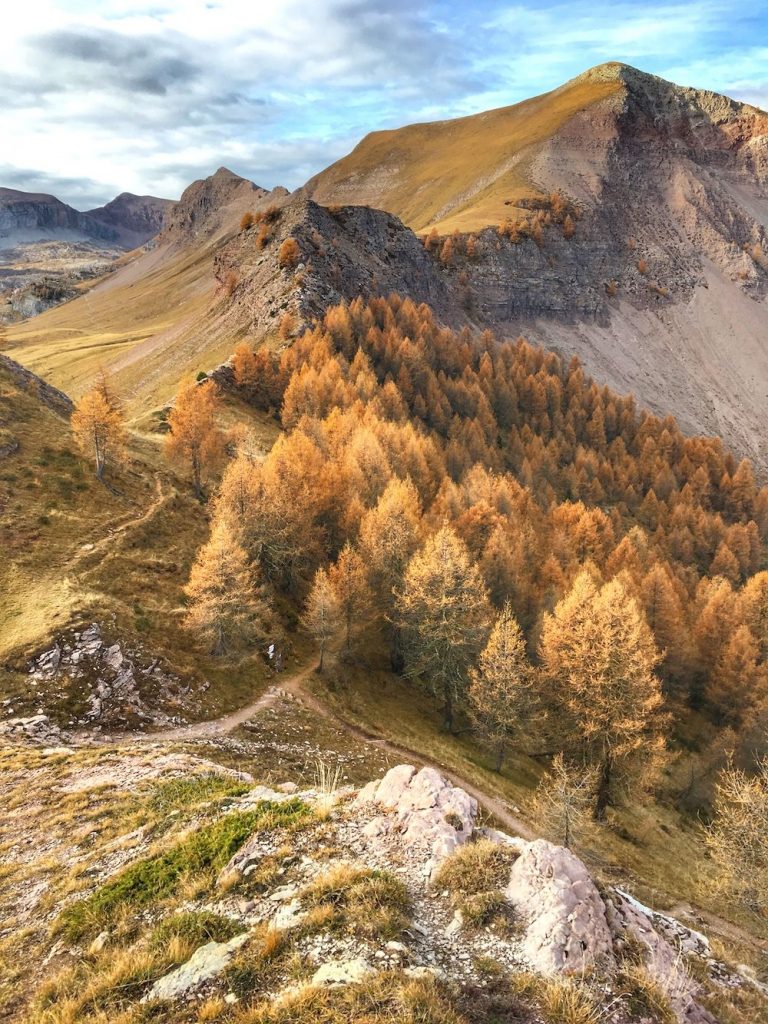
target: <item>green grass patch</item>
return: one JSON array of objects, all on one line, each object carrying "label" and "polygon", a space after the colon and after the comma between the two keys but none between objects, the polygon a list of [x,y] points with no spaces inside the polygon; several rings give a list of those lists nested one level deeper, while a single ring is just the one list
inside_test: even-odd
[{"label": "green grass patch", "polygon": [[122,909],[137,909],[167,899],[177,893],[184,881],[196,875],[218,873],[251,834],[258,830],[296,826],[308,821],[311,810],[299,799],[280,804],[265,801],[251,811],[232,813],[193,833],[167,850],[133,864],[88,896],[64,909],[56,922],[55,929],[73,942],[108,925]]},{"label": "green grass patch", "polygon": [[164,951],[174,939],[179,939],[195,948],[209,942],[225,942],[244,930],[243,926],[232,919],[207,911],[174,914],[160,922],[152,931],[149,942],[150,949]]},{"label": "green grass patch", "polygon": [[248,792],[250,785],[222,774],[211,773],[192,777],[182,777],[164,782],[155,788],[150,799],[150,806],[152,810],[161,814],[167,814],[177,810],[186,810],[197,807],[201,804],[235,798]]}]

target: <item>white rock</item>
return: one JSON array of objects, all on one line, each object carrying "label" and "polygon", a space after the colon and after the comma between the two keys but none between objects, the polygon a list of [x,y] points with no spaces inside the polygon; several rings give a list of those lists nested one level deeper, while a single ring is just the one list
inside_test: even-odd
[{"label": "white rock", "polygon": [[445,930],[446,937],[450,938],[458,934],[462,930],[464,922],[463,915],[460,910],[457,910]]},{"label": "white rock", "polygon": [[101,952],[105,947],[109,939],[110,935],[109,931],[104,930],[97,935],[90,945],[88,951],[92,955]]},{"label": "white rock", "polygon": [[408,953],[407,947],[402,943],[395,940],[391,940],[387,942],[385,947],[387,951],[404,955]]},{"label": "white rock", "polygon": [[333,986],[357,983],[374,970],[364,957],[358,957],[350,960],[336,960],[325,963],[316,971],[311,980],[314,986]]},{"label": "white rock", "polygon": [[178,998],[192,991],[223,972],[233,958],[235,953],[248,939],[248,933],[243,933],[226,942],[211,942],[198,948],[188,960],[178,968],[156,981],[147,995],[143,997],[142,1002],[154,1000],[166,1000]]},{"label": "white rock", "polygon": [[603,901],[584,864],[570,851],[541,840],[529,844],[512,866],[505,895],[526,923],[524,953],[533,966],[544,973],[579,973],[601,960],[613,961],[612,938]]},{"label": "white rock", "polygon": [[284,931],[289,930],[299,925],[306,916],[306,912],[302,910],[301,901],[294,898],[291,902],[280,908],[272,919],[272,924],[276,929]]},{"label": "white rock", "polygon": [[416,774],[416,769],[410,765],[398,765],[389,770],[376,789],[375,802],[380,806],[386,809],[393,810],[398,808],[405,792]]}]

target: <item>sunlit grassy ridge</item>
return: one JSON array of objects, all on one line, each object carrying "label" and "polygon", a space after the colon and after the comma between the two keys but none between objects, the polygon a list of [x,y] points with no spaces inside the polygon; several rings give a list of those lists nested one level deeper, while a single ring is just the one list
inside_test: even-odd
[{"label": "sunlit grassy ridge", "polygon": [[619,76],[606,80],[581,76],[561,88],[515,105],[457,119],[420,124],[369,134],[354,150],[311,181],[307,189],[318,202],[356,203],[380,207],[396,214],[415,231],[423,231],[435,226],[443,234],[453,230],[471,231],[504,221],[512,212],[509,204],[543,194],[530,175],[530,161],[536,150],[578,112],[624,89]]}]

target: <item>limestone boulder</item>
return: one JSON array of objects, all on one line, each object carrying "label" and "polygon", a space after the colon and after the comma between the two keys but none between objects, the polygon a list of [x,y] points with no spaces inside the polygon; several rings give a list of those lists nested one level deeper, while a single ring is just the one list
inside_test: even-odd
[{"label": "limestone boulder", "polygon": [[225,942],[210,942],[198,948],[188,961],[156,981],[141,1002],[178,999],[194,991],[207,982],[221,975],[233,958],[238,949],[248,940],[248,933],[243,933]]},{"label": "limestone boulder", "polygon": [[384,814],[376,813],[364,827],[365,834],[372,837],[383,835],[394,830],[402,834],[404,841],[412,848],[420,847],[427,850],[425,873],[430,876],[439,864],[459,845],[467,841],[474,833],[478,807],[477,801],[463,790],[455,786],[434,768],[424,767],[418,771],[412,765],[399,765],[392,768],[380,781],[368,784],[359,794],[355,802],[356,807],[388,812]]},{"label": "limestone boulder", "polygon": [[598,963],[612,964],[614,960],[612,935],[603,900],[584,864],[570,851],[541,839],[528,844],[512,866],[505,894],[525,925],[524,952],[533,966],[543,973],[579,973]]}]

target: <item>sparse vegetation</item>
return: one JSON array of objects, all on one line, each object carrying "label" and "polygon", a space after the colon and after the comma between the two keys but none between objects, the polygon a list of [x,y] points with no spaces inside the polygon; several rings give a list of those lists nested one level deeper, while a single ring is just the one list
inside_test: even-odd
[{"label": "sparse vegetation", "polygon": [[567,762],[562,753],[558,753],[553,759],[550,769],[543,777],[538,787],[534,804],[535,820],[546,836],[559,845],[571,848],[591,833],[590,811],[596,789],[597,777],[595,769]]},{"label": "sparse vegetation", "polygon": [[304,906],[316,912],[315,920],[325,928],[339,929],[354,935],[377,937],[386,940],[398,939],[409,922],[409,897],[403,883],[393,875],[384,871],[339,864],[317,878],[302,891],[300,897]]},{"label": "sparse vegetation", "polygon": [[204,876],[206,885],[210,886],[219,872],[249,835],[260,828],[288,827],[306,822],[310,811],[298,800],[276,805],[264,803],[253,811],[231,813],[193,833],[167,850],[136,862],[89,895],[65,908],[56,923],[56,930],[74,941],[95,933],[112,922],[117,915],[126,911],[134,911],[150,904],[159,905],[189,879]]},{"label": "sparse vegetation", "polygon": [[616,986],[630,1013],[637,1018],[649,1019],[656,1024],[676,1024],[678,1018],[670,1002],[668,995],[643,965],[638,963],[624,965],[617,978]]},{"label": "sparse vegetation", "polygon": [[764,760],[759,763],[756,774],[751,776],[739,769],[732,766],[722,773],[716,788],[714,820],[705,833],[706,843],[720,871],[720,882],[732,898],[743,903],[757,913],[764,913],[768,899],[768,763]]},{"label": "sparse vegetation", "polygon": [[518,854],[512,849],[488,840],[480,840],[462,845],[442,863],[433,881],[434,888],[448,890],[454,909],[461,914],[464,924],[471,928],[492,927],[508,933],[516,927],[513,911],[502,892],[508,881],[510,868]]}]

